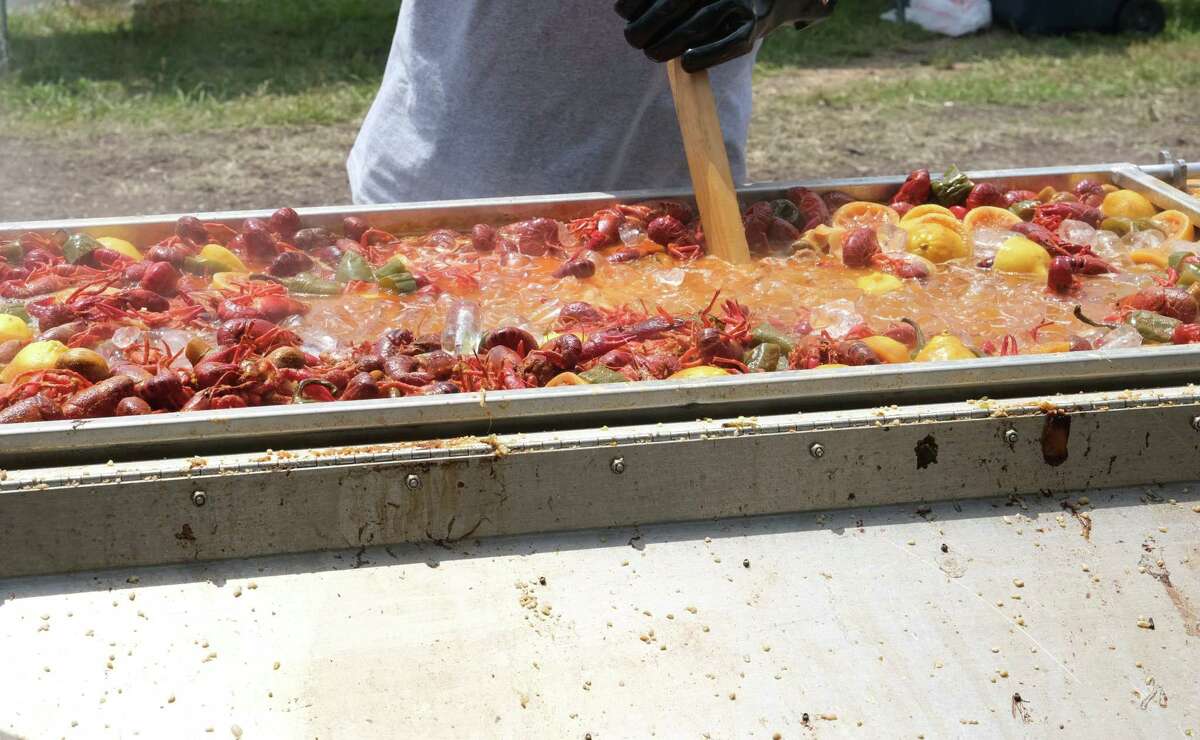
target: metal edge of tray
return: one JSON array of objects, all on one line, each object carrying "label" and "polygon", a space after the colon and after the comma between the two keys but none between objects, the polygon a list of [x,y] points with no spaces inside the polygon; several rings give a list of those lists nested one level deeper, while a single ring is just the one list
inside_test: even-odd
[{"label": "metal edge of tray", "polygon": [[[350,214],[368,217],[375,226],[398,232],[467,225],[482,221],[513,220],[537,215],[564,218],[617,202],[633,202],[666,198],[694,200],[693,192],[685,189],[585,193],[384,204],[310,207],[296,209],[307,225],[340,229],[342,217]],[[1070,184],[1086,178],[1106,178],[1144,176],[1136,179],[1141,189],[1151,189],[1145,181],[1173,175],[1172,165],[1136,165],[1124,163],[969,171],[975,181],[1004,182],[1016,187],[1054,182]],[[44,232],[59,229],[93,231],[98,234],[157,241],[173,233],[175,221],[185,213],[141,216],[46,220],[0,223],[0,239],[12,238],[26,231]],[[864,199],[888,198],[906,176],[894,176],[776,182],[752,184],[738,189],[739,195],[762,197],[780,195],[792,187],[805,187],[817,191],[840,190]],[[247,218],[269,216],[271,209],[194,213],[204,221],[236,225]],[[1175,206],[1184,204],[1193,217],[1200,221],[1200,201],[1166,185],[1152,190]],[[1200,170],[1200,163],[1188,167]]]},{"label": "metal edge of tray", "polygon": [[1200,474],[1200,399],[1194,387],[1017,399],[986,404],[956,403],[657,424],[408,443],[53,468],[15,472],[0,484],[0,577],[413,542],[449,544],[461,539],[916,502],[954,501],[1003,494],[1015,495],[1195,481]]},{"label": "metal edge of tray", "polygon": [[575,428],[600,425],[677,421],[722,415],[749,416],[787,411],[808,411],[1005,396],[1155,387],[1200,382],[1200,346],[1164,346],[1156,348],[1021,356],[896,366],[881,365],[822,371],[791,371],[688,381],[661,381],[299,405],[258,407],[177,414],[45,422],[0,427],[0,468],[19,469],[44,464],[203,454],[306,445],[423,439],[441,436]]},{"label": "metal edge of tray", "polygon": [[[240,449],[247,445],[318,443],[337,437],[365,439],[366,435],[481,434],[539,424],[566,427],[613,421],[678,419],[708,413],[761,413],[786,405],[828,409],[852,403],[880,404],[903,400],[949,400],[997,393],[1102,390],[1119,383],[1132,387],[1194,381],[1200,365],[1200,348],[1170,347],[1147,351],[1013,357],[920,366],[859,368],[828,373],[778,373],[703,381],[642,383],[625,386],[551,389],[441,397],[424,397],[293,407],[281,406],[179,415],[52,422],[0,428],[0,466],[29,467],[52,457],[85,460],[109,456],[178,454],[186,446],[193,452]],[[349,212],[427,220],[499,217],[499,213],[544,213],[548,206],[578,209],[608,202],[687,196],[685,191],[639,193],[585,194],[384,206],[306,209],[300,212],[311,223],[316,216],[330,220]],[[1139,190],[1160,206],[1183,210],[1200,223],[1200,202],[1146,173],[1156,168],[1117,164],[999,170],[970,173],[975,179],[1020,184],[1070,183],[1090,176]],[[858,197],[885,198],[903,177],[764,184],[743,190],[743,195],[770,195],[800,184],[818,190],[840,189],[859,193]],[[0,224],[0,233],[57,228],[131,229],[141,230],[170,227],[175,216]],[[205,215],[229,223],[262,211]]]}]

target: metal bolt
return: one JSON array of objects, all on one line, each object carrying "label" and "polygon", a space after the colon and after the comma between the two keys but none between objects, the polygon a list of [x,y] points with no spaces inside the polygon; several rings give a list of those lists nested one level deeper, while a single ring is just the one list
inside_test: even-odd
[{"label": "metal bolt", "polygon": [[626,468],[626,465],[623,457],[613,458],[610,464],[610,468],[613,473],[618,475],[624,473]]},{"label": "metal bolt", "polygon": [[1004,440],[1010,445],[1014,444],[1018,441],[1019,437],[1018,433],[1013,429],[1007,429],[1004,434]]},{"label": "metal bolt", "polygon": [[191,497],[192,503],[197,507],[201,507],[205,505],[207,501],[207,494],[203,491],[194,491]]},{"label": "metal bolt", "polygon": [[1195,416],[1191,421],[1191,425],[1196,431],[1200,431],[1200,416]]},{"label": "metal bolt", "polygon": [[819,459],[823,457],[825,453],[824,447],[819,443],[814,443],[809,447],[809,451],[812,457]]},{"label": "metal bolt", "polygon": [[405,484],[408,489],[414,491],[420,489],[422,485],[421,478],[415,474],[408,474],[405,479]]}]

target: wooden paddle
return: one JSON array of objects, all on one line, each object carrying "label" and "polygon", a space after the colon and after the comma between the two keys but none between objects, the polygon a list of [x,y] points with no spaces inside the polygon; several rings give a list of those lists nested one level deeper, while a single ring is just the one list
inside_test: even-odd
[{"label": "wooden paddle", "polygon": [[735,264],[750,262],[750,256],[714,97],[707,71],[691,74],[684,71],[680,59],[668,61],[668,73],[690,172],[709,253]]}]

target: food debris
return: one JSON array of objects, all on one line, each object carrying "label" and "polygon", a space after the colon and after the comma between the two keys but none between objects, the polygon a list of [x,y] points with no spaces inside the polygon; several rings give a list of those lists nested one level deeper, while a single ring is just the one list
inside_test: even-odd
[{"label": "food debris", "polygon": [[823,713],[819,715],[819,719],[826,721],[835,721],[838,719],[838,715],[834,713]]},{"label": "food debris", "polygon": [[133,602],[136,598],[136,593],[131,591],[128,595],[128,600]]},{"label": "food debris", "polygon": [[235,724],[230,727],[232,737],[239,738],[242,736],[243,732],[242,728],[239,725]]},{"label": "food debris", "polygon": [[1013,578],[1013,585],[1018,588],[1023,588],[1025,585],[1024,581],[1018,578]]},{"label": "food debris", "polygon": [[240,597],[242,594],[242,590],[240,586],[235,588],[233,592],[233,596],[236,598]]},{"label": "food debris", "polygon": [[175,695],[171,694],[167,699],[167,703],[171,704],[175,703],[176,699]]},{"label": "food debris", "polygon": [[207,663],[217,658],[218,656],[217,652],[213,651],[207,654],[202,660],[203,663]]},{"label": "food debris", "polygon": [[1137,621],[1137,626],[1142,629],[1155,630],[1155,624],[1152,617],[1139,617]]}]

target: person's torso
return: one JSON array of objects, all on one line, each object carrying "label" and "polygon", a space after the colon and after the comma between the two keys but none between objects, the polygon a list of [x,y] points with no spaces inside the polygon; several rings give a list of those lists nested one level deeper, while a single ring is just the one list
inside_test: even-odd
[{"label": "person's torso", "polygon": [[[405,0],[381,90],[365,121],[348,163],[352,189],[357,202],[384,202],[669,187],[687,184],[687,171],[665,69],[625,44],[621,21],[607,0]],[[746,57],[713,70],[713,78],[736,179],[744,179],[744,147],[749,122],[752,58]]]}]

